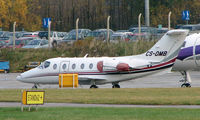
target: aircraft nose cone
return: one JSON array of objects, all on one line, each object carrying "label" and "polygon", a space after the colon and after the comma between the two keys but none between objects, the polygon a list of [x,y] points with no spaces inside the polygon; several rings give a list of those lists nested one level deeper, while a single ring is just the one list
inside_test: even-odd
[{"label": "aircraft nose cone", "polygon": [[23,80],[22,79],[21,75],[20,75],[15,78],[19,81]]}]

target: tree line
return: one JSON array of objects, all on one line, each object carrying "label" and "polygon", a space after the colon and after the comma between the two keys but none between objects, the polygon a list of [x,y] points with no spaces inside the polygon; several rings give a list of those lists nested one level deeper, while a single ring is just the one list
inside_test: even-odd
[{"label": "tree line", "polygon": [[[108,16],[111,16],[110,23],[111,29],[115,30],[120,29],[127,29],[133,25],[137,25],[137,22],[139,13],[142,13],[142,24],[144,24],[144,0],[0,0],[0,28],[3,28],[3,30],[12,30],[12,25],[15,20],[17,23],[17,27],[19,30],[24,29],[30,31],[42,30],[42,18],[47,17],[52,18],[52,29],[58,31],[68,31],[75,28],[75,22],[78,17],[79,19],[79,27],[82,28],[96,29],[99,28],[106,28],[106,20]],[[189,23],[200,23],[200,1],[198,0],[150,0],[150,22],[151,26],[157,27],[157,25],[162,24],[165,28],[167,25],[167,17],[170,10],[172,13],[171,20],[173,28],[178,24],[185,24],[185,21],[181,21],[181,12],[184,10],[189,10],[191,15]]]}]

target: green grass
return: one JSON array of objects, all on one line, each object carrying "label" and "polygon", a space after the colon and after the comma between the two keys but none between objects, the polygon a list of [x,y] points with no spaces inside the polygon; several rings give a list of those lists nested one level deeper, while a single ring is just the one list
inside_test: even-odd
[{"label": "green grass", "polygon": [[199,120],[200,116],[200,109],[187,109],[167,108],[99,108],[85,108],[62,107],[58,108],[39,108],[38,111],[33,110],[30,112],[27,111],[23,112],[20,111],[20,108],[0,108],[0,120]]},{"label": "green grass", "polygon": [[[132,88],[128,89],[45,89],[45,102],[51,102],[72,103],[88,103],[107,104],[140,104],[161,105],[166,105],[164,104],[171,105],[200,105],[200,88]],[[20,102],[21,98],[21,90],[17,89],[6,89],[2,90],[1,88],[0,93],[0,101]]]}]

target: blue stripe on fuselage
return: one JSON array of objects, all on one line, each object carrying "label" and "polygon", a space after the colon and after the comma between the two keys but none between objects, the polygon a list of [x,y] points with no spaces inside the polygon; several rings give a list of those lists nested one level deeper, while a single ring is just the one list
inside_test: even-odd
[{"label": "blue stripe on fuselage", "polygon": [[[193,46],[185,48],[183,48],[181,49],[177,58],[177,59],[182,60],[183,60],[189,57],[193,56]],[[197,45],[195,49],[195,55],[200,54],[200,45]]]},{"label": "blue stripe on fuselage", "polygon": [[200,45],[197,45],[195,49],[195,55],[200,54]]}]

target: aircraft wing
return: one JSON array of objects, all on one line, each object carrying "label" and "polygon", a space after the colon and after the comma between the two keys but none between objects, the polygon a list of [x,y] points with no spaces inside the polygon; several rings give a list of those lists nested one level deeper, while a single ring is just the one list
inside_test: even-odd
[{"label": "aircraft wing", "polygon": [[77,78],[80,80],[107,80],[103,78],[98,78],[87,76],[82,76]]},{"label": "aircraft wing", "polygon": [[81,76],[77,77],[79,78],[79,84],[84,85],[85,84],[86,85],[94,83],[97,84],[103,84],[107,82],[107,80],[103,78],[98,78],[87,76]]}]

